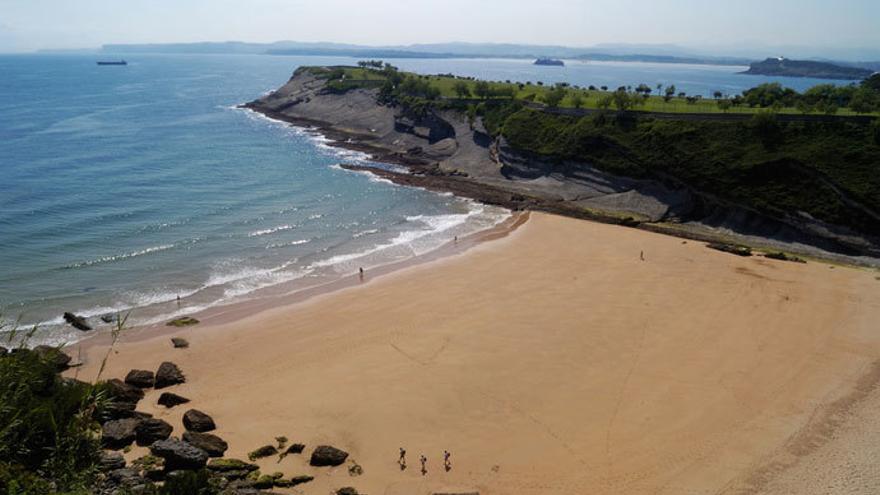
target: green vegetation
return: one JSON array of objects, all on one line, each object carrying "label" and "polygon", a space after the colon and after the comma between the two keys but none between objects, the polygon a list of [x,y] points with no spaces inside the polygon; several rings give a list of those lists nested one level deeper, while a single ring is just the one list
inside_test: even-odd
[{"label": "green vegetation", "polygon": [[0,358],[0,487],[5,488],[4,494],[39,495],[55,493],[87,493],[97,474],[96,466],[100,453],[97,431],[99,427],[92,417],[102,404],[102,397],[96,388],[86,383],[64,379],[58,374],[55,362],[21,346],[6,356]]},{"label": "green vegetation", "polygon": [[179,327],[184,327],[198,324],[199,320],[195,318],[187,316],[182,316],[184,317],[179,317],[169,321],[165,324],[168,326]]},{"label": "green vegetation", "polygon": [[664,88],[661,84],[654,88],[644,84],[615,88],[577,87],[563,83],[551,86],[542,82],[482,81],[450,74],[422,75],[402,72],[387,63],[374,60],[359,62],[358,67],[306,68],[314,74],[329,81],[328,90],[342,92],[359,88],[382,88],[383,101],[403,101],[406,105],[417,106],[421,104],[413,99],[440,100],[464,100],[472,98],[483,100],[513,99],[528,102],[545,103],[548,107],[620,110],[665,113],[728,113],[753,114],[765,109],[770,109],[779,114],[850,115],[880,115],[880,76],[875,75],[858,85],[838,86],[823,83],[801,94],[777,83],[767,83],[745,91],[742,95],[725,95],[720,91],[715,91],[712,99],[677,91],[674,85]]},{"label": "green vegetation", "polygon": [[850,199],[876,211],[880,209],[880,149],[872,134],[874,126],[851,122],[780,122],[770,112],[757,113],[751,121],[740,122],[638,119],[624,115],[602,114],[580,117],[560,115],[521,107],[494,127],[516,149],[561,159],[582,161],[609,172],[632,177],[674,178],[699,191],[778,217],[800,210],[826,222],[849,226],[861,232],[879,232],[880,225],[873,217],[850,204]]}]

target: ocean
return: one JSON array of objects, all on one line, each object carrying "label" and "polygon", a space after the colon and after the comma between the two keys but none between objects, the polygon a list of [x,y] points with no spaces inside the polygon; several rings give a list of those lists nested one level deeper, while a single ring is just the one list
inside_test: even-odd
[{"label": "ocean", "polygon": [[[100,329],[100,315],[131,311],[129,325],[147,324],[258,296],[263,289],[282,286],[295,290],[428,252],[460,236],[486,229],[504,220],[510,212],[443,194],[394,185],[371,175],[343,170],[338,164],[369,162],[369,156],[328,146],[324,137],[235,107],[283,84],[298,65],[354,63],[355,59],[335,57],[297,57],[230,55],[128,55],[129,66],[96,66],[94,55],[0,55],[0,250],[0,319],[26,326],[40,325],[33,342],[71,343],[84,335],[64,324],[61,315],[68,310],[87,317]],[[402,68],[427,73],[452,73],[500,80],[565,81],[580,85],[673,84],[690,93],[735,92],[769,79],[733,74],[743,68],[654,64],[589,63],[561,68],[532,66],[528,60],[405,60],[391,61]],[[817,81],[794,79],[782,82],[802,90]]]}]

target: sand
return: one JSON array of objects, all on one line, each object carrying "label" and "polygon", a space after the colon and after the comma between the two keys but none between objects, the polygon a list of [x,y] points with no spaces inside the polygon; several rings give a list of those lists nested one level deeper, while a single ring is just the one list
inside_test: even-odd
[{"label": "sand", "polygon": [[[166,334],[152,339],[122,339],[110,357],[105,377],[122,377],[131,368],[155,369],[164,359],[176,362],[188,376],[187,384],[168,389],[192,399],[192,404],[168,410],[154,406],[159,392],[150,390],[139,408],[171,422],[182,433],[180,418],[189,405],[212,415],[231,449],[226,456],[239,457],[281,435],[307,445],[330,444],[348,451],[365,473],[353,478],[346,468],[310,468],[307,454],[260,461],[264,471],[316,475],[316,480],[292,492],[324,494],[340,486],[354,486],[366,494],[421,494],[478,491],[482,494],[570,494],[837,493],[878,493],[877,442],[853,442],[879,423],[863,409],[879,402],[874,388],[880,376],[880,283],[877,272],[813,262],[803,264],[734,256],[708,249],[703,244],[631,229],[535,213],[506,238],[480,244],[466,252],[374,278],[368,273],[365,283],[229,322],[176,331],[191,342],[190,349],[173,350]],[[82,379],[93,377],[106,347],[93,343],[83,348],[86,365],[77,372]],[[399,446],[407,448],[410,466],[402,472],[396,464]],[[428,457],[428,474],[420,475],[417,459],[422,452]],[[452,452],[452,471],[441,468],[444,448]],[[862,476],[849,484],[839,477]]]}]

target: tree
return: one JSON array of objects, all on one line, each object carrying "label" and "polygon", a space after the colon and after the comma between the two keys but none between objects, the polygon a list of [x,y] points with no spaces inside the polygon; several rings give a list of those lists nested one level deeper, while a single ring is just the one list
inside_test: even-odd
[{"label": "tree", "polygon": [[611,95],[604,95],[597,101],[597,105],[601,110],[606,111],[610,108],[613,99]]},{"label": "tree", "polygon": [[675,95],[677,90],[676,89],[675,85],[671,85],[665,88],[665,90],[664,101],[668,103],[674,96]]},{"label": "tree", "polygon": [[566,95],[567,91],[565,87],[561,85],[557,85],[549,90],[544,94],[543,98],[546,104],[551,108],[555,108],[559,106],[559,105]]},{"label": "tree", "polygon": [[453,89],[458,97],[462,99],[471,96],[471,92],[468,84],[463,81],[456,81],[453,87]]},{"label": "tree", "polygon": [[615,106],[619,112],[624,112],[628,110],[633,107],[635,102],[634,98],[630,97],[629,93],[623,90],[618,90],[613,93],[612,98],[613,102]]},{"label": "tree", "polygon": [[720,99],[716,101],[718,106],[725,114],[729,111],[732,106],[732,102],[728,99]]},{"label": "tree", "polygon": [[813,107],[807,100],[803,98],[799,98],[795,105],[796,108],[801,114],[806,115],[813,111]]},{"label": "tree", "polygon": [[572,104],[576,109],[580,109],[582,106],[584,101],[583,97],[580,92],[576,92],[572,94],[571,98]]},{"label": "tree", "polygon": [[474,93],[476,96],[482,99],[487,99],[491,94],[491,88],[487,81],[478,81],[475,86]]},{"label": "tree", "polygon": [[642,94],[646,96],[651,94],[650,93],[652,92],[652,88],[647,85],[648,84],[642,83],[634,90],[638,93]]},{"label": "tree", "polygon": [[602,85],[601,88],[602,91],[606,91],[608,90],[608,86],[604,85]]},{"label": "tree", "polygon": [[857,113],[863,114],[873,112],[877,107],[877,102],[878,98],[870,91],[862,86],[855,92],[849,102],[849,108]]},{"label": "tree", "polygon": [[713,92],[713,96],[716,100],[720,100],[723,97],[723,93],[720,91],[717,90]]}]

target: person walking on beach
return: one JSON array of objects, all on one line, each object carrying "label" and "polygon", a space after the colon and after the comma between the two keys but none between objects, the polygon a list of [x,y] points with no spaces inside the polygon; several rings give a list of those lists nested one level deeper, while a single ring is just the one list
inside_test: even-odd
[{"label": "person walking on beach", "polygon": [[364,271],[363,267],[360,267],[359,270],[359,277],[362,282],[364,279]]},{"label": "person walking on beach", "polygon": [[446,450],[444,450],[444,465],[445,469],[447,472],[451,470],[451,464],[450,460],[451,454]]},{"label": "person walking on beach", "polygon": [[406,451],[402,446],[399,450],[399,458],[398,462],[401,466],[405,466],[406,464]]},{"label": "person walking on beach", "polygon": [[423,476],[427,474],[427,470],[426,465],[427,459],[423,453],[420,457],[421,468],[421,472]]},{"label": "person walking on beach", "polygon": [[644,253],[643,249],[640,253],[640,257],[641,261],[645,261]]}]

